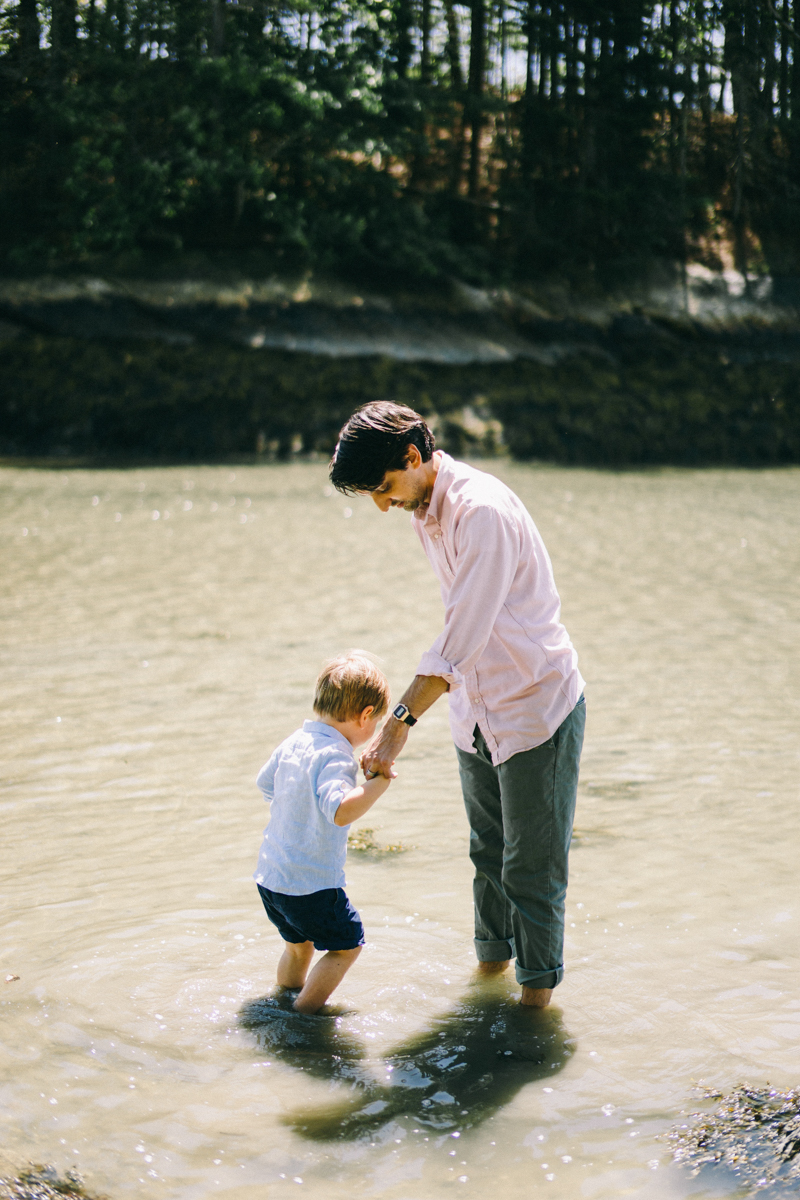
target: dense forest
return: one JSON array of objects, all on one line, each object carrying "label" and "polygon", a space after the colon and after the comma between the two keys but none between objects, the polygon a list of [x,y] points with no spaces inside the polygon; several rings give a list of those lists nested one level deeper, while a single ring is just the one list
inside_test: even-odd
[{"label": "dense forest", "polygon": [[800,273],[800,0],[326,0],[2,0],[0,10],[0,255],[9,270],[107,259],[132,263],[189,253],[246,255],[272,269],[314,269],[420,280],[455,275],[477,282],[562,276],[617,281],[659,260],[710,262],[723,241],[741,272],[769,270],[788,295]]}]

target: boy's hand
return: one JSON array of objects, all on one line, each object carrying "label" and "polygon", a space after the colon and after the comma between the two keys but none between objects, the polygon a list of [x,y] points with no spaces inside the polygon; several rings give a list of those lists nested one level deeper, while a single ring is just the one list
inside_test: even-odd
[{"label": "boy's hand", "polygon": [[361,757],[360,762],[363,772],[367,778],[380,774],[389,779],[395,778],[397,773],[393,771],[394,762],[405,744],[410,728],[401,721],[389,719],[384,726],[376,739]]},{"label": "boy's hand", "polygon": [[355,787],[343,798],[334,815],[334,824],[340,827],[347,826],[365,814],[388,788],[396,773],[392,770],[389,777],[378,773],[367,778],[364,784]]}]

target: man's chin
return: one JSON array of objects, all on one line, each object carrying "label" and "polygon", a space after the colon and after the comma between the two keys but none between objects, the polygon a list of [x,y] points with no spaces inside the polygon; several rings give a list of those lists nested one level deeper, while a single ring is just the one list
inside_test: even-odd
[{"label": "man's chin", "polygon": [[403,504],[403,510],[407,512],[413,512],[417,510],[420,506],[421,502],[418,498],[407,502]]}]

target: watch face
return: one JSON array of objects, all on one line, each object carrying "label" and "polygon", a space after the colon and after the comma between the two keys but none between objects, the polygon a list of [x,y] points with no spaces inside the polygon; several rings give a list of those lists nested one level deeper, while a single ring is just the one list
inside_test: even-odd
[{"label": "watch face", "polygon": [[412,717],[410,711],[406,705],[399,703],[393,711],[393,715],[395,718],[409,726],[416,724],[416,719]]}]

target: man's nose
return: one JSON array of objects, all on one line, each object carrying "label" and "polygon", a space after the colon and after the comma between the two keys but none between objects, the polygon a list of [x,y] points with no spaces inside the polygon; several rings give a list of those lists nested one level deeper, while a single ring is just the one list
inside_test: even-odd
[{"label": "man's nose", "polygon": [[385,495],[379,495],[373,492],[371,494],[373,500],[381,512],[387,512],[391,504],[389,497]]}]

